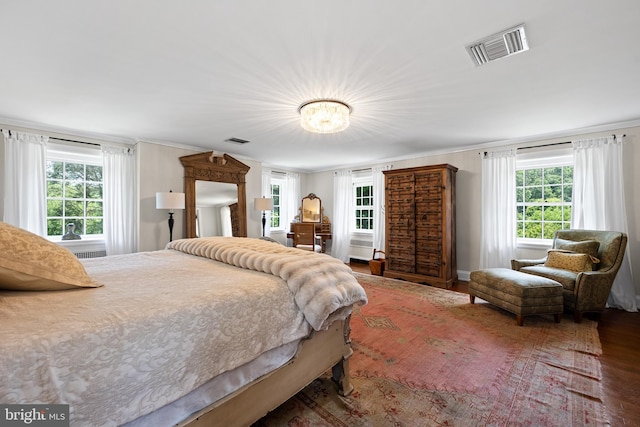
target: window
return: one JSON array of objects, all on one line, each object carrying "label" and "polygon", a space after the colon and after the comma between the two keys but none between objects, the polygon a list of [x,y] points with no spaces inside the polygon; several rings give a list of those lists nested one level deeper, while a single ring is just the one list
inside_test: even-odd
[{"label": "window", "polygon": [[273,207],[270,213],[270,225],[271,229],[281,229],[282,227],[281,223],[282,203],[282,190],[284,182],[283,180],[271,177],[271,197],[273,201]]},{"label": "window", "polygon": [[373,186],[371,180],[367,179],[368,180],[354,180],[354,217],[355,221],[354,226],[355,231],[373,231]]},{"label": "window", "polygon": [[555,156],[551,158],[541,158],[530,160],[517,161],[516,174],[516,209],[517,239],[552,239],[555,231],[570,228],[572,207],[573,168],[571,156]]},{"label": "window", "polygon": [[63,236],[68,230],[67,225],[74,224],[74,233],[83,236],[101,237],[103,233],[103,176],[102,159],[99,151],[94,149],[76,149],[57,144],[49,144],[47,151],[46,178],[47,190],[47,235],[51,237]]}]

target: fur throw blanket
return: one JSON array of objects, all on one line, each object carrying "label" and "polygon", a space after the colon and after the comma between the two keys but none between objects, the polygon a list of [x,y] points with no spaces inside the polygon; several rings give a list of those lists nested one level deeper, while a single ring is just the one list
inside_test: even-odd
[{"label": "fur throw blanket", "polygon": [[283,279],[293,294],[297,305],[307,320],[315,330],[327,329],[332,322],[346,318],[351,312],[353,304],[365,305],[367,301],[366,293],[354,277],[350,268],[341,261],[330,256],[288,247],[260,239],[233,237],[209,237],[205,238],[181,239],[169,243],[166,248],[194,255],[208,258],[238,267],[272,274]]}]

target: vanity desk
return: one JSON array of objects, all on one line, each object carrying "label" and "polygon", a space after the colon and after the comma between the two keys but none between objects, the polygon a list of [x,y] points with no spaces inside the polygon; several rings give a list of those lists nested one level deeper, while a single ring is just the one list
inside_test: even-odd
[{"label": "vanity desk", "polygon": [[[311,193],[309,195],[303,198],[299,209],[300,213],[296,217],[294,222],[314,223],[315,227],[315,238],[321,246],[321,252],[326,253],[326,245],[327,241],[332,239],[331,224],[327,216],[324,215],[324,209],[321,204],[321,200],[315,194]],[[290,224],[290,229],[287,235],[287,239],[288,245],[293,239],[293,226]]]},{"label": "vanity desk", "polygon": [[[315,232],[316,240],[320,242],[321,248],[321,253],[326,253],[326,242],[332,239],[331,227],[330,223],[315,224],[316,234]],[[287,242],[289,243],[293,238],[293,233],[290,227],[290,231],[287,234]],[[329,231],[322,231],[327,230]]]}]

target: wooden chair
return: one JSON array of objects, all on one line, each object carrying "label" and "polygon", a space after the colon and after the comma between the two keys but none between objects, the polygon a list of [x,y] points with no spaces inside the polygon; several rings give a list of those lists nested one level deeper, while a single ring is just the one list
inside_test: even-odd
[{"label": "wooden chair", "polygon": [[321,245],[318,245],[316,241],[315,228],[315,223],[304,223],[292,223],[293,241],[293,246],[300,249],[318,252],[321,252]]}]

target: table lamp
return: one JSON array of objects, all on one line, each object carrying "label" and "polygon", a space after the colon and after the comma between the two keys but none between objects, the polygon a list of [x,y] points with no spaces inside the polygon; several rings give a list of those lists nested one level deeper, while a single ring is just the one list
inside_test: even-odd
[{"label": "table lamp", "polygon": [[273,207],[273,199],[271,198],[261,197],[263,198],[254,198],[254,207],[256,211],[262,211],[262,236],[265,237],[265,230],[266,220],[265,211],[271,211]]},{"label": "table lamp", "polygon": [[168,223],[169,227],[170,243],[172,240],[172,232],[174,223],[173,214],[174,209],[185,209],[185,193],[175,193],[171,190],[168,192],[156,192],[156,209],[169,209],[169,216]]}]

